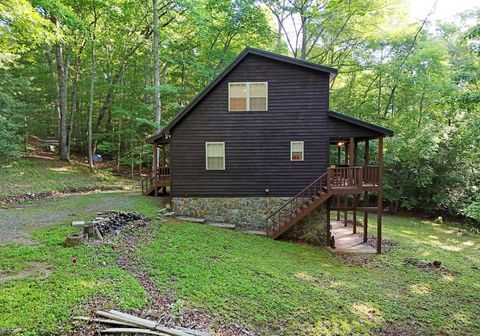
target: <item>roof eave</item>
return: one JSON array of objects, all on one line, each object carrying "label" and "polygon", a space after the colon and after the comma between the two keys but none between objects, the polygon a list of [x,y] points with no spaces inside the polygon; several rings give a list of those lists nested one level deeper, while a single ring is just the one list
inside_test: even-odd
[{"label": "roof eave", "polygon": [[334,111],[330,110],[328,112],[328,116],[331,117],[350,123],[354,124],[361,127],[367,128],[371,130],[381,134],[385,137],[390,137],[394,135],[394,131],[388,128],[383,127],[351,116]]}]

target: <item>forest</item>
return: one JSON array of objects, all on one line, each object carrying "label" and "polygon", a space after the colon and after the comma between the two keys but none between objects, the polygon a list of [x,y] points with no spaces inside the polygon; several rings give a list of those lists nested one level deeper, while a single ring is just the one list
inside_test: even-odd
[{"label": "forest", "polygon": [[476,224],[480,223],[480,55],[480,10],[460,13],[456,22],[434,22],[431,18],[434,8],[421,20],[413,20],[407,2],[399,0],[152,0],[1,0],[0,5],[0,163],[4,165],[15,160],[25,152],[27,136],[33,135],[59,139],[59,160],[68,161],[71,153],[86,155],[95,152],[118,163],[139,169],[151,165],[151,148],[144,140],[170,121],[247,45],[338,68],[339,74],[331,84],[331,109],[393,129],[396,135],[385,142],[384,199],[391,212],[404,210],[461,217]]}]

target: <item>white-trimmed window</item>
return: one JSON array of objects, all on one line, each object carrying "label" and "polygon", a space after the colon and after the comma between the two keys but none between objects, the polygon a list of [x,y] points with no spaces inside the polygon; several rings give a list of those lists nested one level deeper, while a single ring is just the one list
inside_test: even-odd
[{"label": "white-trimmed window", "polygon": [[205,142],[206,150],[206,170],[225,170],[225,142]]},{"label": "white-trimmed window", "polygon": [[268,82],[231,82],[229,85],[229,111],[268,111]]},{"label": "white-trimmed window", "polygon": [[291,161],[303,161],[304,159],[304,142],[302,141],[291,141],[290,146]]}]

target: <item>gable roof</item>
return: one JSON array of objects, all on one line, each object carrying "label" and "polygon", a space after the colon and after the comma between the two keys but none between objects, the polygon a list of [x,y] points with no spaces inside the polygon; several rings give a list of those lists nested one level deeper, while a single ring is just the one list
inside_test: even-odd
[{"label": "gable roof", "polygon": [[394,133],[393,130],[387,128],[371,123],[365,121],[348,115],[329,110],[328,112],[328,116],[332,118],[353,124],[379,133],[383,135],[384,136],[393,136]]},{"label": "gable roof", "polygon": [[171,129],[203,99],[208,93],[212,91],[219,82],[223,79],[248,55],[255,55],[282,62],[291,64],[318,71],[329,73],[330,82],[338,74],[338,70],[334,68],[286,56],[258,49],[247,47],[225,68],[223,72],[214,79],[200,94],[196,96],[194,100],[180,113],[159,133],[146,139],[146,143],[152,143],[161,138],[165,133],[169,133]]}]

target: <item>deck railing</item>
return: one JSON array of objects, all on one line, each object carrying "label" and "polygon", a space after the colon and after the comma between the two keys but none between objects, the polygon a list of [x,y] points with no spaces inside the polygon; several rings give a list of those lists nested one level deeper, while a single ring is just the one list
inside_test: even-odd
[{"label": "deck railing", "polygon": [[150,190],[152,186],[168,186],[170,183],[170,167],[166,166],[161,166],[154,170],[155,171],[150,172],[148,176],[142,180],[142,194],[144,194]]},{"label": "deck railing", "polygon": [[353,167],[331,167],[327,168],[327,187],[336,189],[343,188],[355,188],[360,189],[364,187],[373,186],[379,186],[379,166],[355,166]]}]

